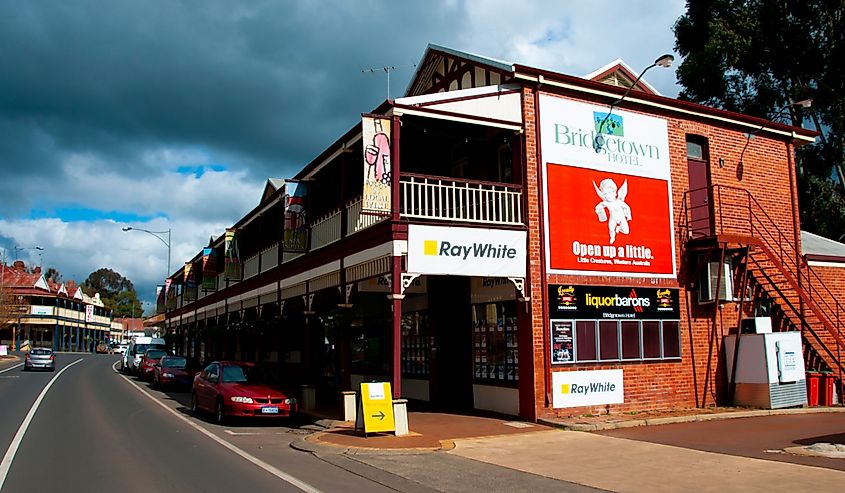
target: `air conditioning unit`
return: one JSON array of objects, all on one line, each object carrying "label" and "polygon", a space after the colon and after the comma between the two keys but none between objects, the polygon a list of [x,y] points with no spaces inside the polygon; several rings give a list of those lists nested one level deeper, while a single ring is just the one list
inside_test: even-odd
[{"label": "air conditioning unit", "polygon": [[[718,282],[719,286],[718,300],[722,301],[735,301],[734,292],[733,271],[730,260],[726,260],[720,267],[720,262],[718,261],[709,261],[704,267],[698,281],[698,299],[699,303],[707,303],[714,302],[716,298],[716,288]],[[719,275],[721,271],[721,280],[719,280]]]}]

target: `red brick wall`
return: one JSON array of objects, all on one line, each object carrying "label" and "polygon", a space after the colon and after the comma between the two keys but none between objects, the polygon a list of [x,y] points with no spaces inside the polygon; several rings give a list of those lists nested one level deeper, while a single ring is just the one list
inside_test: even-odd
[{"label": "red brick wall", "polygon": [[[678,279],[630,278],[595,276],[545,275],[543,216],[540,170],[541,159],[536,122],[535,89],[526,86],[523,91],[523,114],[525,123],[526,179],[530,274],[530,285],[534,357],[533,368],[536,415],[577,415],[587,413],[665,409],[723,404],[726,382],[721,347],[722,338],[737,321],[736,305],[728,303],[720,308],[714,304],[699,306],[695,301],[696,293],[687,293],[689,270],[682,262],[682,233],[684,192],[688,189],[686,142],[688,134],[707,138],[712,184],[747,189],[766,214],[791,242],[796,236],[795,191],[790,157],[792,146],[760,134],[750,141],[744,154],[742,166],[738,166],[739,158],[746,141],[744,130],[724,124],[681,118],[674,114],[653,115],[667,120],[670,154],[674,223]],[[605,364],[578,364],[548,369],[546,340],[548,329],[546,283],[667,287],[680,289],[682,357],[680,362]],[[552,409],[550,399],[550,371],[612,369],[623,368],[625,403],[616,405],[578,408]],[[737,219],[725,221],[737,227],[747,227],[745,219],[737,215]],[[562,97],[579,98],[558,93]]]}]

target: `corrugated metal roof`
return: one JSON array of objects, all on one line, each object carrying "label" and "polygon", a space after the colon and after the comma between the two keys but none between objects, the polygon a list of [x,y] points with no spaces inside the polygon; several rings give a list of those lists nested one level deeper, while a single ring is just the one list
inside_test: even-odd
[{"label": "corrugated metal roof", "polygon": [[805,231],[801,231],[801,237],[803,253],[810,255],[820,255],[834,257],[841,257],[845,262],[845,244]]}]

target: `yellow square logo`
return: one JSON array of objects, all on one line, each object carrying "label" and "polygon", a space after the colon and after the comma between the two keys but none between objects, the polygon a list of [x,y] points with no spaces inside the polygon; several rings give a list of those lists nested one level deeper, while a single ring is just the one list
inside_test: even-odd
[{"label": "yellow square logo", "polygon": [[561,387],[561,393],[564,394],[568,394],[570,391],[570,384],[562,384]]},{"label": "yellow square logo", "polygon": [[437,241],[433,240],[424,240],[424,255],[437,255]]}]

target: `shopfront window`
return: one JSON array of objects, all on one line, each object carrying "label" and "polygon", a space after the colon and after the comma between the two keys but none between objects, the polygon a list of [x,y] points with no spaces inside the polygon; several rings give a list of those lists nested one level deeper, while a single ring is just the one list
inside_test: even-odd
[{"label": "shopfront window", "polygon": [[517,322],[515,300],[496,303],[484,303],[472,305],[474,368],[474,380],[479,383],[498,384],[515,383],[518,379]]},{"label": "shopfront window", "polygon": [[431,338],[429,326],[428,310],[416,310],[408,312],[403,312],[401,322],[402,339],[401,344],[401,366],[403,376],[411,378],[428,378],[430,370],[430,350]]},{"label": "shopfront window", "polygon": [[[574,340],[575,362],[619,361],[664,360],[681,358],[679,321],[649,321],[582,320],[575,322],[575,336]],[[552,320],[552,337],[555,337],[555,327],[571,323],[571,321]],[[554,353],[551,360],[554,364],[567,362]]]}]

